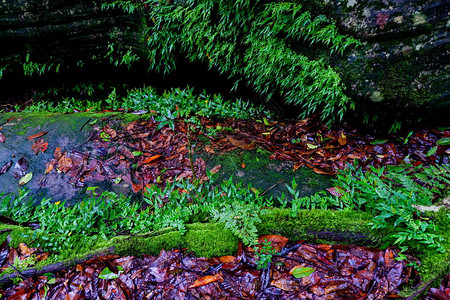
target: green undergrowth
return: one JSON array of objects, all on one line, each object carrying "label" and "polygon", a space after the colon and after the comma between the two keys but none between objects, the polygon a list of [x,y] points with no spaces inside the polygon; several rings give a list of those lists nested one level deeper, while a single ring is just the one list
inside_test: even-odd
[{"label": "green undergrowth", "polygon": [[[341,120],[347,109],[354,108],[354,104],[346,95],[339,74],[325,62],[335,55],[343,54],[345,50],[360,44],[356,39],[340,33],[334,22],[323,15],[317,15],[298,2],[254,1],[245,0],[231,1],[204,0],[200,1],[149,1],[145,10],[141,2],[121,1],[106,1],[102,8],[109,9],[120,8],[129,13],[140,12],[142,16],[143,38],[148,50],[147,58],[151,69],[165,74],[173,72],[177,65],[177,58],[181,56],[195,63],[206,63],[211,67],[235,80],[235,88],[243,84],[248,85],[269,100],[276,92],[283,97],[285,102],[300,106],[302,117],[319,113],[324,121]],[[322,49],[324,57],[309,57],[303,49]]]},{"label": "green undergrowth", "polygon": [[34,230],[1,225],[0,229],[12,228],[14,232],[4,232],[1,239],[11,236],[13,246],[21,242],[52,252],[51,257],[36,267],[60,261],[73,262],[92,254],[113,252],[121,255],[156,254],[162,249],[186,248],[198,255],[209,257],[235,253],[238,239],[248,246],[256,246],[258,236],[265,234],[281,234],[293,240],[303,240],[316,243],[340,243],[382,247],[397,246],[401,251],[397,259],[408,259],[406,254],[412,254],[422,262],[417,267],[424,280],[429,280],[449,271],[450,251],[450,214],[444,207],[433,213],[424,213],[417,209],[417,205],[427,206],[440,205],[440,200],[449,196],[450,169],[447,165],[425,167],[399,166],[361,171],[356,164],[341,172],[333,182],[335,187],[333,193],[321,192],[308,197],[300,196],[295,180],[287,187],[294,199],[288,203],[281,197],[261,197],[251,185],[244,185],[233,179],[218,181],[210,174],[210,180],[200,184],[183,181],[169,183],[165,187],[153,186],[149,188],[140,202],[133,201],[128,197],[104,191],[100,196],[88,196],[82,201],[72,206],[46,199],[36,206],[27,191],[23,190],[16,195],[2,195],[0,206],[0,214],[20,222],[39,222],[40,228]]},{"label": "green undergrowth", "polygon": [[100,112],[106,110],[110,110],[126,112],[132,112],[166,115],[173,115],[178,117],[197,116],[203,116],[207,117],[218,116],[225,118],[232,118],[247,119],[261,115],[271,116],[270,112],[266,110],[261,106],[256,106],[247,101],[239,99],[229,100],[224,99],[221,95],[217,94],[210,95],[205,93],[195,94],[192,88],[181,89],[177,88],[159,93],[152,87],[144,87],[128,90],[126,96],[120,96],[114,87],[107,98],[88,100],[90,99],[65,98],[61,99],[57,102],[43,99],[34,101],[34,103],[23,108],[17,105],[16,110],[22,113],[54,113],[91,112]]}]

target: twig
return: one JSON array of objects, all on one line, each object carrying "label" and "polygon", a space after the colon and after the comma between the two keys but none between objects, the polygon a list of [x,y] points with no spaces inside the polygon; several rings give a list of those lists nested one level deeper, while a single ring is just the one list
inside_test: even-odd
[{"label": "twig", "polygon": [[285,181],[284,179],[282,180],[281,180],[278,182],[274,184],[263,192],[264,193],[262,193],[258,196],[262,196],[264,195],[269,191],[274,188],[279,184]]}]

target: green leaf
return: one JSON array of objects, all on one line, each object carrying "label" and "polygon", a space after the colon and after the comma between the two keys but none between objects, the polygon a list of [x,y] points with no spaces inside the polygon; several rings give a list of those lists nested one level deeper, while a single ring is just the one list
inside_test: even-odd
[{"label": "green leaf", "polygon": [[103,269],[101,273],[100,273],[98,277],[102,279],[111,280],[109,279],[114,279],[118,278],[123,271],[123,267],[119,266],[117,266],[118,270],[119,270],[117,274],[113,272],[107,267]]},{"label": "green leaf", "polygon": [[313,144],[308,143],[306,144],[309,149],[314,149],[318,148],[318,146]]},{"label": "green leaf", "polygon": [[373,141],[369,144],[374,145],[378,145],[386,143],[388,140],[384,139],[378,139]]},{"label": "green leaf", "polygon": [[446,137],[448,138],[443,138],[439,140],[438,140],[436,144],[439,145],[445,146],[450,145],[450,137]]},{"label": "green leaf", "polygon": [[428,157],[433,155],[435,154],[437,150],[437,146],[436,146],[432,148],[427,152],[426,156],[427,155]]},{"label": "green leaf", "polygon": [[19,185],[24,185],[28,183],[32,178],[33,174],[31,172],[29,173],[28,173],[22,177],[19,181]]},{"label": "green leaf", "polygon": [[55,275],[52,273],[46,273],[42,275],[47,277],[47,282],[45,283],[50,284],[54,284],[56,281]]},{"label": "green leaf", "polygon": [[314,268],[308,267],[294,267],[290,272],[290,274],[294,276],[296,278],[301,278],[306,277],[312,274],[315,270]]},{"label": "green leaf", "polygon": [[263,121],[266,126],[270,126],[270,122],[265,118],[264,117]]},{"label": "green leaf", "polygon": [[135,156],[139,156],[143,154],[141,151],[134,151],[131,153]]}]

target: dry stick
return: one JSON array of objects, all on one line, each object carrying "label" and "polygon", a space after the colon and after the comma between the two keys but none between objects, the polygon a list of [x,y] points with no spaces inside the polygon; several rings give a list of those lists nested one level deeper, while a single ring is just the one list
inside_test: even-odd
[{"label": "dry stick", "polygon": [[269,191],[274,188],[279,184],[285,181],[284,179],[282,180],[281,180],[274,184],[270,187],[264,191],[264,192],[259,195],[260,197],[264,195]]}]

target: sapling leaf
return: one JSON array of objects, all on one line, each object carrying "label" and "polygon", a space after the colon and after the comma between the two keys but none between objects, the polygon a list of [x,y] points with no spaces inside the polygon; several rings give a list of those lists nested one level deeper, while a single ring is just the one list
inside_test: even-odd
[{"label": "sapling leaf", "polygon": [[19,185],[24,185],[28,183],[32,178],[33,174],[31,172],[26,174],[19,180]]},{"label": "sapling leaf", "polygon": [[98,277],[102,279],[111,280],[109,279],[114,279],[118,278],[123,271],[123,267],[119,266],[117,266],[118,272],[117,274],[113,272],[107,267],[103,269],[101,273],[100,273]]},{"label": "sapling leaf", "polygon": [[437,150],[437,146],[436,146],[432,148],[427,152],[426,156],[427,155],[428,157],[433,155],[435,154]]},{"label": "sapling leaf", "polygon": [[304,267],[296,266],[290,270],[289,273],[290,274],[294,276],[296,278],[301,278],[306,277],[312,274],[315,270],[314,268],[308,267]]}]

